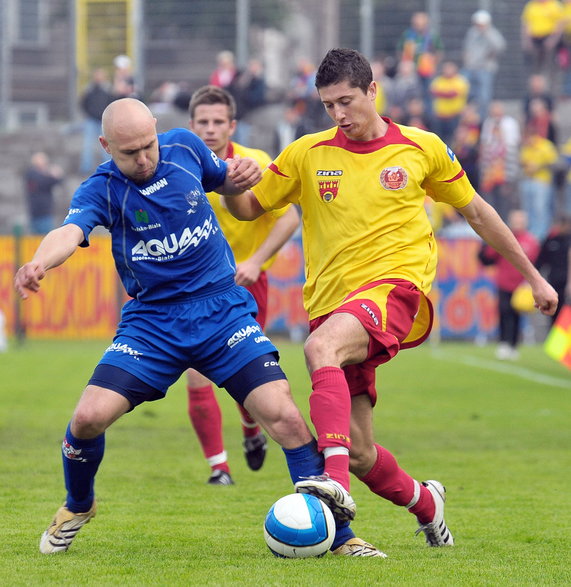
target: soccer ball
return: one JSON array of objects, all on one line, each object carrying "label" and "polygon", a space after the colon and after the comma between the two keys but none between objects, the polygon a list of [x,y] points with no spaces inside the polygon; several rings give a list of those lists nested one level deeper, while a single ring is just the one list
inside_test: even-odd
[{"label": "soccer ball", "polygon": [[272,505],[265,519],[264,528],[264,535],[267,546],[275,556],[285,558],[301,558],[322,556],[328,551],[332,544],[335,536],[336,528],[333,514],[326,504],[316,497],[308,494],[295,493],[282,497]]}]

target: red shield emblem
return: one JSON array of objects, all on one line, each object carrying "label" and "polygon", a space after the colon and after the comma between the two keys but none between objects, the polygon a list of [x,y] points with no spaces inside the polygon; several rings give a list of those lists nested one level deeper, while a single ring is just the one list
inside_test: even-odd
[{"label": "red shield emblem", "polygon": [[393,190],[403,189],[407,185],[408,177],[407,172],[402,167],[396,166],[383,169],[380,176],[381,185],[386,189]]},{"label": "red shield emblem", "polygon": [[337,197],[339,186],[340,181],[336,179],[337,180],[319,180],[319,192],[321,197],[324,202],[331,202]]}]

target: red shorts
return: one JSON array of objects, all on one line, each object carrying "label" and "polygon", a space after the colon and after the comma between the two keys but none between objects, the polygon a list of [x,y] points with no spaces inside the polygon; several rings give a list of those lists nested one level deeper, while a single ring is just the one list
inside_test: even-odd
[{"label": "red shorts", "polygon": [[352,395],[368,393],[374,406],[377,399],[375,384],[375,368],[393,358],[399,350],[414,347],[426,340],[432,328],[433,310],[430,300],[410,282],[400,279],[389,279],[377,281],[362,287],[348,295],[340,306],[327,315],[321,316],[310,321],[310,333],[332,315],[338,313],[348,313],[354,315],[369,333],[369,346],[366,360],[361,363],[347,366],[343,368]]},{"label": "red shorts", "polygon": [[256,320],[264,330],[267,317],[268,297],[268,279],[266,271],[262,271],[259,276],[258,280],[246,288],[253,296],[256,302],[258,309]]}]

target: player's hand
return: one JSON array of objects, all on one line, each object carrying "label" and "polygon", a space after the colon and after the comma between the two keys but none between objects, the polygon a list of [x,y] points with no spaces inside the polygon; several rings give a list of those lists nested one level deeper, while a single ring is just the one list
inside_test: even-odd
[{"label": "player's hand", "polygon": [[251,188],[259,182],[262,175],[262,170],[257,162],[253,159],[248,157],[243,158],[236,156],[227,160],[228,166],[227,174],[230,180],[240,189],[244,191]]},{"label": "player's hand", "polygon": [[17,292],[23,299],[27,299],[30,292],[37,293],[40,288],[40,281],[45,277],[46,271],[39,263],[31,261],[25,264],[18,270],[14,278],[14,285]]},{"label": "player's hand", "polygon": [[558,305],[558,294],[550,284],[545,280],[543,279],[536,284],[532,285],[532,292],[535,302],[535,307],[543,314],[551,316],[555,313]]},{"label": "player's hand", "polygon": [[238,263],[236,272],[235,279],[237,285],[245,286],[249,286],[256,282],[259,277],[261,272],[261,268],[258,263],[252,262],[248,260],[244,262],[239,264]]}]

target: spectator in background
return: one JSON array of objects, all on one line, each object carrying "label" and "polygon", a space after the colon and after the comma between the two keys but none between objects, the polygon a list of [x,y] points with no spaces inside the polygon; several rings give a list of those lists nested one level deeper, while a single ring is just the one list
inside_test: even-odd
[{"label": "spectator in background", "polygon": [[571,214],[561,214],[551,228],[550,232],[542,242],[539,254],[536,261],[536,266],[558,293],[559,299],[559,304],[555,313],[551,318],[553,323],[557,318],[562,306],[566,302],[571,304]]},{"label": "spectator in background", "polygon": [[55,227],[54,218],[54,187],[62,182],[64,173],[61,167],[51,164],[48,155],[44,152],[34,152],[30,159],[30,164],[24,173],[24,179],[31,234],[47,234]]},{"label": "spectator in background", "polygon": [[472,185],[476,191],[479,191],[479,158],[481,123],[479,110],[475,104],[468,104],[461,114],[459,123],[454,134],[451,145],[452,149],[458,158]]},{"label": "spectator in background", "polygon": [[529,113],[526,124],[527,128],[532,129],[535,134],[547,139],[557,145],[557,130],[553,120],[553,116],[544,100],[540,98],[533,98],[529,104]]},{"label": "spectator in background", "polygon": [[424,101],[420,98],[411,98],[406,102],[404,110],[405,112],[403,120],[403,124],[404,124],[425,130],[430,130],[430,121],[425,112],[425,106]]},{"label": "spectator in background", "polygon": [[[484,244],[481,249],[479,256],[484,265],[496,264],[496,283],[498,291],[499,339],[499,343],[496,353],[496,357],[501,360],[516,360],[520,357],[517,348],[521,340],[521,315],[512,305],[512,296],[517,287],[525,281],[513,265],[488,245]],[[539,250],[539,244],[537,240],[527,229],[528,215],[522,210],[517,209],[511,211],[509,215],[508,224],[518,242],[529,259],[535,263]]]},{"label": "spectator in background", "polygon": [[414,63],[420,82],[427,115],[432,116],[432,97],[430,91],[430,86],[442,57],[444,48],[441,38],[431,30],[431,25],[429,16],[426,12],[420,11],[412,14],[410,26],[402,34],[397,45],[398,62],[410,61]]},{"label": "spectator in background", "polygon": [[388,111],[390,117],[396,122],[403,122],[406,118],[406,106],[411,100],[416,99],[422,100],[425,106],[424,111],[425,119],[430,121],[430,113],[426,111],[426,103],[423,96],[423,90],[414,63],[410,61],[400,61],[397,67],[397,71],[393,81],[392,90],[393,102]]},{"label": "spectator in background", "polygon": [[527,90],[523,100],[523,109],[525,124],[529,120],[530,112],[530,105],[531,101],[538,98],[544,101],[548,110],[553,113],[555,105],[555,101],[552,93],[549,87],[548,79],[542,74],[533,74],[528,79]]},{"label": "spectator in background", "polygon": [[554,210],[553,167],[558,162],[558,152],[556,147],[552,142],[538,134],[533,127],[526,127],[522,146],[520,150],[520,159],[523,175],[520,185],[522,202],[522,208],[526,211],[529,221],[529,230],[538,241],[544,240],[552,223]]},{"label": "spectator in background", "polygon": [[503,102],[499,101],[491,101],[488,116],[484,119],[480,136],[480,152],[479,156],[480,178],[480,192],[484,199],[495,208],[504,222],[507,222],[509,213],[513,209],[519,206],[518,183],[520,169],[519,162],[519,152],[521,141],[521,135],[519,123],[513,116],[506,114]]},{"label": "spectator in background", "polygon": [[113,79],[113,92],[115,99],[126,98],[128,97],[133,98],[138,98],[138,91],[136,87],[135,80],[132,70],[132,62],[130,57],[126,55],[119,55],[114,58],[113,62],[115,69]]},{"label": "spectator in background", "polygon": [[83,143],[80,164],[80,172],[85,175],[92,172],[95,166],[94,152],[98,153],[97,164],[102,163],[109,157],[100,144],[98,138],[101,133],[101,120],[104,109],[113,101],[114,97],[108,75],[105,69],[97,68],[92,73],[91,81],[80,98],[79,105],[84,116],[83,127]]},{"label": "spectator in background", "polygon": [[452,61],[445,61],[442,65],[441,74],[435,77],[430,86],[433,103],[433,129],[442,139],[445,143],[450,144],[460,120],[461,114],[466,106],[470,88],[469,84],[465,77],[460,74],[457,64]]},{"label": "spectator in background", "polygon": [[294,102],[286,105],[283,115],[276,125],[274,132],[273,152],[276,156],[286,147],[296,139],[311,131],[305,124],[299,102]]},{"label": "spectator in background", "polygon": [[248,147],[251,129],[251,124],[248,116],[256,110],[266,104],[266,84],[264,76],[264,70],[262,60],[253,58],[248,61],[247,67],[243,70],[237,72],[231,83],[227,88],[234,98],[236,105],[236,130],[234,134],[236,141]]},{"label": "spectator in background", "polygon": [[302,57],[297,60],[295,71],[291,77],[287,92],[286,98],[291,101],[305,103],[313,90],[313,84],[315,77],[315,66],[310,60],[304,57]]},{"label": "spectator in background", "polygon": [[562,13],[562,7],[559,0],[528,0],[525,4],[521,16],[521,34],[522,48],[524,52],[530,73],[541,73],[551,78],[553,70],[555,47],[558,41],[560,21]]},{"label": "spectator in background", "polygon": [[468,30],[464,41],[463,52],[463,73],[470,85],[470,94],[469,99],[477,104],[481,121],[487,114],[489,105],[493,97],[494,84],[499,65],[499,58],[506,48],[506,40],[499,30],[493,26],[490,13],[485,10],[478,10],[472,16],[472,25]]},{"label": "spectator in background", "polygon": [[311,132],[315,132],[323,129],[327,124],[327,118],[316,91],[314,83],[316,70],[314,64],[309,60],[302,56],[298,61],[286,95],[286,100],[296,102],[303,120],[303,124]]},{"label": "spectator in background", "polygon": [[227,89],[232,83],[237,73],[237,68],[236,68],[234,55],[230,50],[225,50],[217,53],[216,63],[217,63],[216,67],[211,74],[209,79],[209,83],[216,86]]}]

